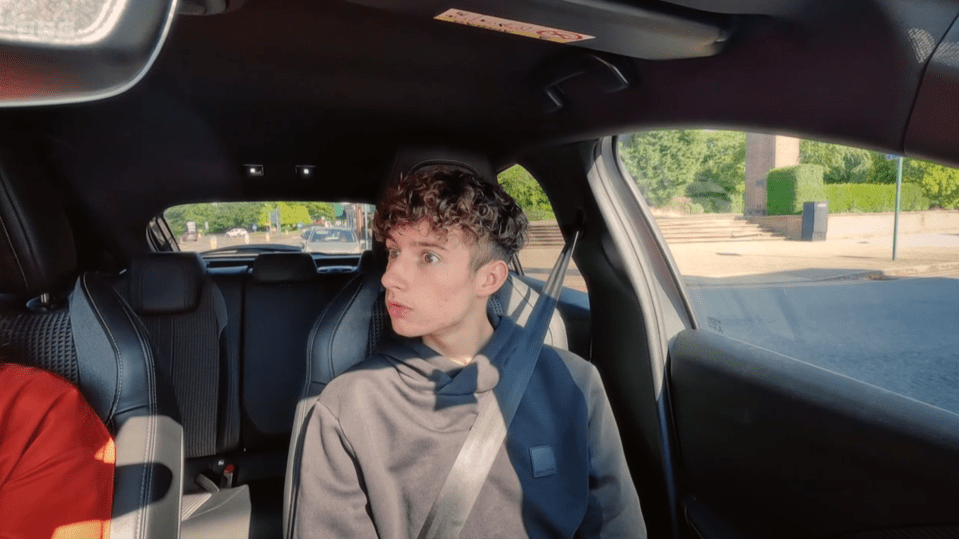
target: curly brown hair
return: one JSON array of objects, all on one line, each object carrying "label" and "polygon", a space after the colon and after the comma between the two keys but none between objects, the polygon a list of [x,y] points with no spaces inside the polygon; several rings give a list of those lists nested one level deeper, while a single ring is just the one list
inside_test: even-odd
[{"label": "curly brown hair", "polygon": [[468,241],[482,247],[474,251],[472,262],[474,271],[495,258],[506,262],[526,244],[528,220],[517,203],[500,185],[482,180],[474,174],[459,167],[444,165],[433,165],[416,170],[392,183],[388,188],[384,198],[378,206],[373,222],[372,230],[377,241],[384,242],[393,227],[417,223],[427,218],[433,231],[445,235],[452,227],[460,227]]}]

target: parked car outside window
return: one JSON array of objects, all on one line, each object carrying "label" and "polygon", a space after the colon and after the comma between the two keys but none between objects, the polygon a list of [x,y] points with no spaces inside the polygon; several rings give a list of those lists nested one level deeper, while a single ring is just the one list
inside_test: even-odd
[{"label": "parked car outside window", "polygon": [[310,253],[337,254],[357,254],[362,252],[362,248],[353,230],[345,228],[326,227],[320,227],[314,229],[309,237],[301,243],[304,251]]}]

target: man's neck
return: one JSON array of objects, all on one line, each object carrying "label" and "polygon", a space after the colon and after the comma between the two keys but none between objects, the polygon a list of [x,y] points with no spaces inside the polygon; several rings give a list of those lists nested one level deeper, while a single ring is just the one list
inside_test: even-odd
[{"label": "man's neck", "polygon": [[494,332],[494,328],[485,314],[470,331],[462,331],[455,334],[423,336],[422,340],[424,344],[453,362],[463,365],[469,364],[476,355],[483,349],[490,340]]}]

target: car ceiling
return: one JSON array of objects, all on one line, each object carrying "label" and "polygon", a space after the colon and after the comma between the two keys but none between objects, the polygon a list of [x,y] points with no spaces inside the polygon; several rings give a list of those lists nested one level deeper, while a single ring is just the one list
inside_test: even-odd
[{"label": "car ceiling", "polygon": [[[121,96],[94,103],[2,111],[3,124],[42,136],[62,179],[92,217],[141,237],[147,219],[171,205],[190,201],[269,198],[375,199],[382,173],[397,143],[434,142],[483,150],[503,167],[532,149],[660,126],[712,126],[792,133],[886,150],[914,154],[959,164],[958,98],[956,61],[947,53],[959,38],[943,40],[959,12],[954,2],[871,0],[744,1],[676,0],[670,3],[602,0],[532,0],[522,3],[468,0],[450,4],[385,0],[248,0],[219,15],[179,16],[154,67],[138,86]],[[452,7],[505,18],[544,17],[557,28],[608,35],[583,48],[438,21],[431,18]],[[595,54],[621,69],[630,87],[609,93],[600,68],[573,78],[586,54]],[[557,87],[563,107],[546,113],[546,86],[569,77]],[[318,183],[296,179],[296,164],[315,164],[320,171]],[[242,164],[264,164],[266,173],[262,178],[244,178]]]}]

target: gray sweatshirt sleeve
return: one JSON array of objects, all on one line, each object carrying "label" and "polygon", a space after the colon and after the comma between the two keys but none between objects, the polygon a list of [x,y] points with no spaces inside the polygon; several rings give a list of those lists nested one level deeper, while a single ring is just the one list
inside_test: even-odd
[{"label": "gray sweatshirt sleeve", "polygon": [[590,370],[587,399],[589,407],[589,421],[588,434],[590,458],[590,494],[586,517],[577,537],[620,538],[646,538],[647,534],[639,500],[627,466],[618,429],[602,381],[594,366],[590,366]]},{"label": "gray sweatshirt sleeve", "polygon": [[294,526],[294,537],[299,539],[314,538],[376,538],[377,534],[368,509],[368,498],[362,487],[363,481],[354,453],[337,419],[328,408],[317,401],[311,411],[306,428]]}]

